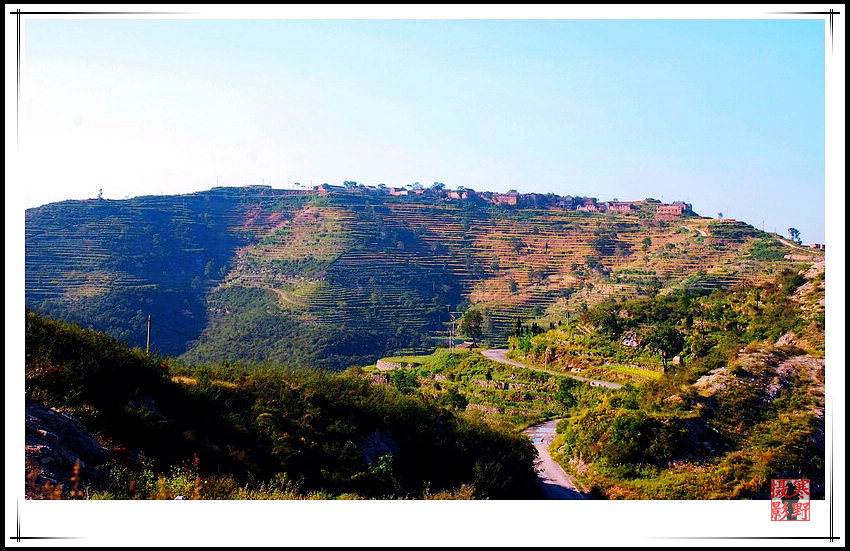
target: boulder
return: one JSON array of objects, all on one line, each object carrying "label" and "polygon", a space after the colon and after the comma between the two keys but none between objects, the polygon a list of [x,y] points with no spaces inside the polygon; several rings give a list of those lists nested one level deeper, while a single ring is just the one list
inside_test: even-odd
[{"label": "boulder", "polygon": [[33,498],[32,492],[46,484],[68,488],[72,486],[71,479],[74,475],[75,466],[79,464],[81,484],[99,477],[99,468],[105,465],[110,456],[109,450],[99,444],[95,437],[70,413],[49,408],[39,403],[27,403],[25,413],[25,453],[27,477],[31,485],[27,495]]}]

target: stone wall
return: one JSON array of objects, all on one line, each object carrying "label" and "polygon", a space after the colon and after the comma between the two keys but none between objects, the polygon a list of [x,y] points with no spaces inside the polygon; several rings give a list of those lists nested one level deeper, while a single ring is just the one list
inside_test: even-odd
[{"label": "stone wall", "polygon": [[376,366],[379,371],[386,371],[400,369],[404,366],[397,362],[391,362],[383,360],[379,360],[376,362]]}]

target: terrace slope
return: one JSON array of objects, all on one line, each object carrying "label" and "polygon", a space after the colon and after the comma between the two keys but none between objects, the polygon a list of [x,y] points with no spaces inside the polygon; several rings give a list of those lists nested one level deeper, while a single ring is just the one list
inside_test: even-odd
[{"label": "terrace slope", "polygon": [[653,202],[637,202],[632,212],[596,214],[556,209],[534,209],[464,200],[448,201],[426,196],[395,197],[351,192],[292,193],[260,187],[222,188],[187,195],[142,197],[121,201],[102,200],[66,201],[26,211],[26,307],[103,331],[133,346],[144,346],[146,317],[153,315],[152,349],[191,362],[230,360],[269,360],[334,369],[372,362],[380,356],[426,350],[445,338],[451,314],[474,304],[484,312],[485,342],[500,346],[517,318],[556,323],[606,299],[651,294],[685,286],[711,288],[760,279],[800,261],[800,255],[822,260],[822,251],[794,251],[794,260],[785,257],[791,251],[772,236],[741,222],[689,216],[686,220],[656,221]]}]

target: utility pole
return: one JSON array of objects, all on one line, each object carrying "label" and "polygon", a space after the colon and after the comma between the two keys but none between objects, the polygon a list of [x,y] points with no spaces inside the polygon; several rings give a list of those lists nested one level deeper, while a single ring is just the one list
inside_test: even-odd
[{"label": "utility pole", "polygon": [[147,322],[146,327],[147,325],[146,338],[146,353],[150,354],[149,353],[150,346],[151,324],[152,318],[150,314],[147,318]]},{"label": "utility pole", "polygon": [[455,323],[456,315],[455,313],[451,313],[451,319],[450,342],[450,349],[452,352],[454,348],[455,328]]}]

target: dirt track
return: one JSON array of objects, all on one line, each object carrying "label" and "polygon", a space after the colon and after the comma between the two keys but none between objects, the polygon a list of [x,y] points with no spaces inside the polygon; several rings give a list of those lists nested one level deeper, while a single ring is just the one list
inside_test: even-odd
[{"label": "dirt track", "polygon": [[588,499],[585,495],[580,492],[572,479],[551,456],[548,449],[555,436],[555,428],[558,420],[552,420],[527,428],[524,432],[532,442],[538,452],[538,457],[535,461],[535,469],[546,499],[568,499],[573,500]]},{"label": "dirt track", "polygon": [[591,379],[567,373],[562,373],[548,370],[507,359],[505,355],[508,351],[507,349],[489,349],[481,351],[482,355],[489,359],[497,362],[538,371],[549,373],[554,373],[584,382],[589,383],[594,386],[599,386],[616,389],[622,387],[621,384],[610,382]]}]

